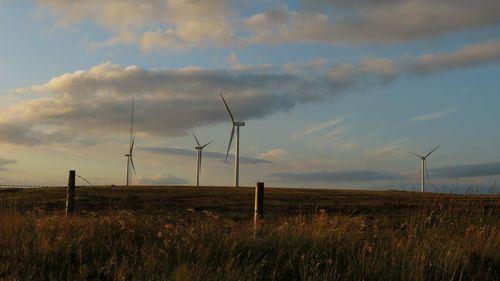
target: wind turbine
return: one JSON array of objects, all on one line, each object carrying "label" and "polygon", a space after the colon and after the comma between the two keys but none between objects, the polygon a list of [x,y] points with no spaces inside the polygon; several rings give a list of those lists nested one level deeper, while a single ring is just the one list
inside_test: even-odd
[{"label": "wind turbine", "polygon": [[127,158],[126,177],[126,186],[130,186],[129,185],[131,181],[132,177],[130,169],[130,165],[132,167],[134,174],[136,173],[135,166],[133,160],[133,150],[134,146],[135,138],[133,135],[134,112],[134,97],[132,97],[131,119],[130,128],[130,135],[129,148],[129,152],[124,156]]},{"label": "wind turbine", "polygon": [[238,188],[239,186],[239,136],[240,128],[241,126],[245,126],[245,122],[239,121],[235,121],[235,120],[222,94],[220,94],[223,102],[227,110],[232,123],[232,127],[231,134],[225,160],[227,162],[228,155],[231,147],[233,137],[235,132],[235,127],[236,129],[236,141],[235,162],[235,168],[234,187]]},{"label": "wind turbine", "polygon": [[425,192],[425,176],[429,177],[427,167],[426,161],[429,156],[438,148],[443,144],[441,143],[424,156],[412,152],[406,151],[409,153],[421,159],[422,161],[422,165],[421,170],[422,168],[421,175],[421,192]]},{"label": "wind turbine", "polygon": [[197,144],[198,145],[194,148],[197,150],[197,158],[196,177],[196,186],[199,187],[199,180],[201,169],[202,152],[203,148],[204,148],[214,141],[211,141],[205,144],[206,145],[201,145],[200,143],[193,132],[192,133],[194,138]]}]

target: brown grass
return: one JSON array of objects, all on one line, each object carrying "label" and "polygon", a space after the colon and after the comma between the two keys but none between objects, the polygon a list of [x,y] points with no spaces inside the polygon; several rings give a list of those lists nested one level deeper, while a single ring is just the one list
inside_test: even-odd
[{"label": "brown grass", "polygon": [[64,189],[0,191],[0,280],[463,280],[500,280],[500,200],[494,197],[476,197],[453,195],[430,195],[402,192],[337,191],[315,190],[267,189],[265,205],[266,219],[257,238],[254,238],[251,222],[253,197],[251,189],[205,188],[197,189],[186,187],[158,188],[84,188],[77,190],[77,214],[68,220],[63,215]]}]

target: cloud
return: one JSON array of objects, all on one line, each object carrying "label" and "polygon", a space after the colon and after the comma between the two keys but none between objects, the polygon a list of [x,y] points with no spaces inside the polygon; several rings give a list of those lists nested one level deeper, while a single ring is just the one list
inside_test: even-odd
[{"label": "cloud", "polygon": [[428,172],[435,177],[452,178],[463,178],[472,177],[489,176],[500,175],[500,162],[491,162],[493,163],[477,164],[461,165],[447,166],[440,168],[432,169]]},{"label": "cloud", "polygon": [[415,117],[410,120],[410,123],[415,123],[424,121],[428,121],[438,119],[445,116],[458,111],[461,109],[458,107],[451,107],[440,111],[427,114],[421,115]]},{"label": "cloud", "polygon": [[[466,68],[483,63],[500,62],[500,41],[492,42],[488,41],[447,53],[422,55],[417,57],[405,57],[390,62],[386,59],[367,59],[357,63],[340,63],[329,71],[310,76],[299,73],[291,74],[278,67],[245,66],[239,69],[207,69],[199,67],[190,67],[174,69],[149,70],[134,66],[124,67],[106,62],[86,70],[80,70],[55,77],[44,83],[17,89],[16,101],[3,103],[0,115],[0,132],[4,134],[0,141],[14,144],[31,145],[68,142],[77,140],[83,143],[115,134],[122,134],[128,132],[131,97],[136,97],[136,131],[147,136],[179,136],[194,128],[228,121],[218,93],[220,89],[224,91],[231,109],[238,119],[245,120],[265,117],[273,113],[287,111],[300,104],[330,100],[347,91],[362,87],[368,83],[381,83],[404,76],[419,76],[459,68]],[[323,123],[306,128],[291,137],[297,139],[339,124],[343,118],[334,118]],[[498,50],[491,50],[486,57],[480,50],[491,48],[498,45]],[[386,67],[374,67],[380,64]]]},{"label": "cloud", "polygon": [[356,143],[350,141],[346,141],[346,132],[348,132],[351,126],[344,125],[338,126],[344,122],[343,116],[338,118],[334,118],[315,125],[305,127],[304,129],[291,135],[290,139],[294,140],[302,138],[304,139],[307,145],[319,148],[324,148],[331,149],[332,147],[336,150],[349,150],[353,149],[356,145]]},{"label": "cloud", "polygon": [[112,46],[118,44],[135,44],[145,51],[164,48],[179,49],[198,47],[218,47],[230,45],[235,40],[232,16],[233,16],[229,0],[207,0],[203,1],[173,0],[159,1],[109,0],[105,1],[93,0],[83,0],[78,2],[59,0],[39,0],[38,14],[54,17],[58,26],[65,27],[72,27],[76,24],[90,22],[111,32],[112,36],[105,41],[94,45],[99,46]]},{"label": "cloud", "polygon": [[330,127],[335,126],[339,124],[343,121],[343,118],[334,118],[332,119],[316,125],[307,127],[302,130],[302,131],[295,133],[289,137],[292,139],[298,139],[306,136],[320,131]]},{"label": "cloud", "polygon": [[452,33],[495,26],[500,23],[500,3],[496,0],[478,0],[474,1],[462,0],[437,0],[365,1],[326,0],[305,1],[294,10],[290,10],[285,6],[277,7],[274,3],[262,5],[262,9],[250,15],[243,15],[246,5],[228,0],[211,0],[199,1],[177,0],[153,0],[149,1],[115,0],[102,1],[96,0],[66,1],[61,0],[38,0],[38,15],[53,18],[56,24],[64,28],[71,28],[80,23],[92,23],[111,32],[111,37],[97,45],[112,46],[118,44],[134,44],[145,50],[227,47],[233,47],[256,44],[316,43],[350,45],[369,44],[386,44],[440,37]]},{"label": "cloud", "polygon": [[316,59],[314,60],[309,62],[303,63],[288,63],[284,65],[283,64],[283,68],[286,73],[293,74],[297,74],[303,72],[309,72],[307,73],[322,71],[327,67],[329,63],[328,60],[324,59]]},{"label": "cloud", "polygon": [[334,171],[330,172],[326,171],[322,171],[318,172],[294,173],[275,173],[271,175],[276,180],[287,182],[330,182],[334,181],[345,182],[371,181],[376,180],[393,180],[404,179],[405,177],[401,175],[383,172],[373,171]]},{"label": "cloud", "polygon": [[231,52],[227,58],[227,63],[234,68],[238,68],[236,67],[240,64],[238,64],[238,60],[237,55],[233,52]]},{"label": "cloud", "polygon": [[272,149],[268,151],[260,154],[258,156],[259,158],[264,159],[271,161],[276,161],[283,160],[288,154],[288,152],[282,149]]},{"label": "cloud", "polygon": [[414,56],[405,55],[398,59],[376,58],[365,58],[357,63],[347,63],[341,64],[331,70],[328,74],[330,79],[348,87],[361,84],[363,82],[385,82],[405,76],[424,76],[459,69],[466,69],[482,65],[500,63],[500,40],[490,40],[470,45],[465,46],[459,49],[441,53],[431,53]]},{"label": "cloud", "polygon": [[326,145],[330,144],[335,141],[345,133],[348,129],[349,128],[347,126],[336,128],[330,132],[325,134],[321,136],[312,142],[320,145],[322,144]]},{"label": "cloud", "polygon": [[74,139],[74,136],[68,131],[64,129],[58,130],[51,130],[45,131],[38,129],[33,125],[28,123],[18,123],[15,122],[11,123],[0,123],[0,134],[2,137],[2,141],[7,143],[30,146],[37,145],[53,143],[62,143],[67,142]]},{"label": "cloud", "polygon": [[0,159],[0,171],[4,171],[8,169],[4,167],[4,165],[8,165],[18,163],[16,162],[18,161],[9,159],[1,158]]},{"label": "cloud", "polygon": [[[157,154],[184,156],[195,157],[197,153],[193,150],[195,149],[191,150],[180,148],[158,147],[143,147],[139,149],[152,153]],[[264,159],[241,156],[240,154],[240,163],[251,164],[256,164],[271,163],[271,161]],[[225,161],[226,157],[225,153],[207,151],[203,151],[203,158],[207,158],[214,159],[221,161]],[[232,161],[234,158],[234,156],[230,154],[228,157],[228,161]]]},{"label": "cloud", "polygon": [[77,137],[80,132],[99,134],[123,133],[127,132],[131,97],[136,96],[136,128],[138,132],[153,135],[184,135],[188,129],[228,120],[218,93],[220,88],[228,93],[226,98],[234,114],[240,119],[244,120],[263,117],[276,112],[289,110],[298,104],[333,97],[340,92],[333,82],[321,77],[309,78],[277,72],[238,70],[214,70],[192,67],[170,70],[147,70],[135,66],[123,67],[107,62],[85,70],[81,70],[55,77],[44,83],[17,90],[18,93],[29,92],[38,93],[32,98],[26,98],[20,94],[17,102],[6,107],[0,115],[0,131],[7,131],[11,137],[2,139],[7,142],[23,144],[38,144],[53,141],[64,141],[64,136],[70,133]]},{"label": "cloud", "polygon": [[417,57],[408,59],[406,67],[406,72],[413,74],[425,74],[425,75],[437,72],[474,67],[479,65],[497,63],[500,59],[500,41],[496,40],[490,40],[480,43],[466,46],[453,52],[432,54],[424,54]]},{"label": "cloud", "polygon": [[394,142],[388,143],[384,145],[371,149],[365,150],[364,154],[370,157],[383,157],[394,154],[399,152],[400,153],[404,151],[403,148],[406,144],[406,141],[396,141]]},{"label": "cloud", "polygon": [[366,73],[371,74],[375,73],[383,77],[392,77],[400,72],[400,67],[398,64],[391,60],[383,58],[370,58],[362,60],[359,66],[359,73]]},{"label": "cloud", "polygon": [[291,159],[286,162],[286,167],[287,171],[300,172],[300,173],[307,172],[311,172],[329,170],[340,170],[346,167],[358,166],[360,165],[359,160],[350,160],[330,159],[332,158],[324,159],[317,159],[308,157],[303,159]]},{"label": "cloud", "polygon": [[159,176],[151,177],[147,177],[141,176],[139,177],[135,180],[138,184],[143,185],[184,185],[189,183],[187,180],[173,176],[169,175],[157,175]]},{"label": "cloud", "polygon": [[500,14],[493,12],[500,9],[500,2],[493,0],[482,0],[473,2],[464,0],[455,1],[443,0],[414,0],[392,1],[356,1],[335,0],[331,1],[304,1],[303,9],[293,10],[283,7],[267,10],[254,15],[244,20],[245,25],[251,32],[251,36],[244,39],[250,44],[262,43],[271,44],[277,44],[307,42],[316,43],[351,45],[368,44],[387,44],[404,42],[410,40],[433,38],[451,33],[497,25],[500,21]]}]

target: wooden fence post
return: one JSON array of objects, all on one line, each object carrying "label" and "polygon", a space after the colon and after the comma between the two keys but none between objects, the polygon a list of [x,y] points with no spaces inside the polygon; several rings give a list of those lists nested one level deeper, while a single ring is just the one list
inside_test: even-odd
[{"label": "wooden fence post", "polygon": [[75,176],[76,174],[74,170],[70,170],[69,173],[69,177],[67,189],[66,206],[66,216],[70,216],[72,215],[74,211],[75,191]]},{"label": "wooden fence post", "polygon": [[259,226],[260,220],[262,220],[264,217],[263,211],[264,207],[264,183],[262,182],[257,182],[255,190],[255,194],[254,215],[254,236],[256,237],[259,230]]}]

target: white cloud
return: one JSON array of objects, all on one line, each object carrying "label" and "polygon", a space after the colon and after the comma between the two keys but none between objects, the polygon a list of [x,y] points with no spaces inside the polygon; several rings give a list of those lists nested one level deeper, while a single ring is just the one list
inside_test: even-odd
[{"label": "white cloud", "polygon": [[139,176],[135,181],[137,184],[144,185],[184,185],[190,183],[185,179],[169,175],[165,175],[161,174],[156,176],[150,177]]},{"label": "white cloud", "polygon": [[386,76],[390,77],[395,75],[400,72],[399,65],[391,60],[382,58],[369,58],[362,61],[359,66],[359,70],[361,73],[378,74],[382,76]]},{"label": "white cloud", "polygon": [[365,150],[364,154],[369,157],[383,157],[402,152],[404,147],[406,143],[406,141],[398,141],[389,143],[370,149]]},{"label": "white cloud", "polygon": [[150,50],[168,48],[179,49],[197,47],[217,47],[229,45],[234,41],[233,15],[229,0],[210,0],[200,1],[178,0],[153,1],[113,0],[102,1],[96,0],[68,1],[59,0],[39,0],[39,14],[45,13],[57,18],[57,25],[66,27],[83,22],[91,22],[112,32],[112,37],[96,45],[110,46],[121,43],[131,43],[136,44],[144,50]]},{"label": "white cloud", "polygon": [[500,24],[500,2],[496,0],[412,0],[390,1],[352,1],[339,0],[327,1],[306,1],[295,10],[290,10],[285,6],[269,8],[276,5],[272,3],[248,17],[243,15],[238,1],[220,0],[191,1],[187,0],[158,0],[154,1],[112,0],[103,1],[95,0],[67,1],[61,0],[39,0],[39,14],[48,15],[54,18],[57,25],[65,28],[73,26],[78,23],[90,22],[110,31],[112,35],[99,45],[134,44],[145,50],[200,48],[211,47],[236,47],[248,44],[270,44],[301,43],[305,42],[348,45],[371,44],[387,44],[443,36],[450,33],[494,26]]},{"label": "white cloud", "polygon": [[398,59],[392,59],[371,57],[362,59],[357,63],[346,63],[340,64],[332,69],[328,74],[329,79],[347,87],[350,87],[365,80],[385,81],[398,78],[404,75],[409,76],[418,76],[427,75],[459,69],[466,69],[482,65],[500,63],[500,40],[496,39],[465,46],[459,49],[441,53],[431,53],[414,56],[405,55]]},{"label": "white cloud", "polygon": [[346,132],[348,128],[347,126],[343,126],[345,127],[340,127],[336,128],[328,133],[325,134],[319,137],[317,140],[318,143],[327,144],[331,143],[336,140]]},{"label": "white cloud", "polygon": [[257,155],[258,158],[260,158],[268,160],[272,162],[281,161],[285,159],[288,155],[288,152],[282,149],[272,149],[268,151]]},{"label": "white cloud", "polygon": [[[277,112],[289,110],[300,104],[321,101],[328,101],[347,90],[351,90],[369,83],[379,83],[405,76],[419,76],[452,69],[472,67],[482,63],[500,62],[500,53],[491,46],[500,46],[500,41],[488,41],[447,53],[429,54],[392,61],[370,58],[368,63],[364,60],[357,64],[341,63],[332,70],[310,76],[299,73],[293,74],[284,72],[283,67],[246,66],[240,69],[206,69],[198,67],[189,67],[177,69],[149,70],[134,66],[124,67],[107,62],[91,68],[57,76],[44,83],[18,89],[15,101],[5,102],[0,113],[0,131],[3,137],[0,141],[16,144],[29,145],[75,141],[86,142],[115,134],[127,133],[131,97],[136,96],[136,132],[146,135],[183,135],[190,129],[227,120],[218,93],[221,88],[227,95],[227,100],[237,116],[243,120],[263,117]],[[302,138],[340,124],[343,118],[334,118],[323,123],[307,127],[291,136],[292,140]],[[413,122],[438,118],[457,110],[449,110],[418,117]],[[36,93],[36,95],[22,95],[18,93]],[[378,70],[374,65],[386,66]],[[347,147],[354,147],[348,143],[342,143]],[[489,50],[486,55],[480,50]],[[332,136],[339,133],[331,132]]]},{"label": "white cloud", "polygon": [[231,52],[227,59],[228,64],[232,67],[234,68],[238,68],[236,67],[240,64],[238,64],[238,60],[237,55],[233,52]]},{"label": "white cloud", "polygon": [[[53,141],[64,141],[67,135],[114,133],[127,132],[131,96],[136,96],[136,128],[138,133],[157,135],[182,135],[189,129],[226,120],[226,116],[218,94],[220,88],[226,93],[228,102],[237,116],[243,120],[262,117],[277,111],[288,110],[298,104],[335,96],[339,92],[334,84],[320,79],[306,79],[298,75],[256,70],[212,70],[194,67],[171,70],[148,70],[135,66],[123,67],[107,62],[85,70],[81,70],[52,78],[48,82],[18,90],[18,92],[34,92],[40,94],[34,98],[29,99],[23,96],[18,102],[8,105],[0,115],[0,131],[10,132],[11,138],[3,138],[2,140],[14,143],[33,144]],[[309,90],[306,96],[305,89]]]},{"label": "white cloud", "polygon": [[339,124],[343,121],[343,118],[339,117],[337,117],[319,124],[311,126],[309,126],[298,132],[290,136],[291,139],[298,139],[318,132],[325,129],[333,126],[337,126]]},{"label": "white cloud", "polygon": [[268,10],[252,16],[245,20],[246,27],[253,32],[252,36],[246,39],[248,43],[264,43],[279,44],[297,42],[308,42],[334,44],[368,44],[375,43],[384,44],[404,42],[404,41],[442,36],[449,33],[497,25],[500,21],[500,15],[492,11],[500,10],[500,2],[493,0],[470,1],[428,0],[379,1],[375,3],[367,1],[354,1],[334,0],[332,1],[306,1],[304,6],[309,7],[311,2],[321,5],[321,9],[312,9],[290,10],[286,7]]},{"label": "white cloud", "polygon": [[440,111],[426,114],[417,116],[411,119],[409,123],[415,123],[419,122],[435,120],[455,112],[459,111],[461,109],[458,107],[451,107]]},{"label": "white cloud", "polygon": [[316,59],[309,62],[303,63],[290,63],[283,65],[283,68],[285,72],[291,74],[295,74],[307,72],[307,73],[316,72],[324,72],[324,71],[328,64],[328,60],[324,59]]},{"label": "white cloud", "polygon": [[408,59],[407,72],[417,74],[427,74],[455,69],[461,69],[486,64],[497,63],[500,59],[500,40],[491,40],[488,41],[466,46],[456,51],[447,53],[427,54],[421,55],[415,58]]}]

